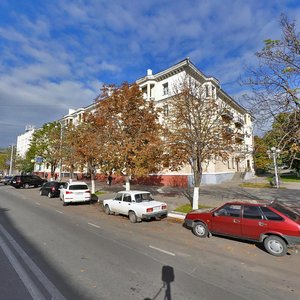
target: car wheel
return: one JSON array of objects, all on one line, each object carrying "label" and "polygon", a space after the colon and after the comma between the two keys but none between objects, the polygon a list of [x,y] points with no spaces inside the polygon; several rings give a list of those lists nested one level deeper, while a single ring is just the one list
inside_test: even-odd
[{"label": "car wheel", "polygon": [[287,252],[287,245],[285,241],[281,238],[277,236],[272,235],[265,238],[264,242],[264,246],[268,253],[275,256],[284,256]]},{"label": "car wheel", "polygon": [[137,217],[135,213],[136,212],[130,211],[128,217],[129,215],[129,219],[131,223],[136,223],[137,221]]},{"label": "car wheel", "polygon": [[29,184],[27,183],[26,183],[22,186],[26,189],[30,188],[29,187]]},{"label": "car wheel", "polygon": [[108,215],[112,214],[111,213],[109,206],[106,204],[104,208],[104,212]]},{"label": "car wheel", "polygon": [[196,222],[193,226],[192,230],[193,232],[197,237],[204,238],[208,236],[208,231],[207,227],[204,223],[200,222]]},{"label": "car wheel", "polygon": [[64,198],[62,198],[63,206],[67,206],[69,204],[64,201]]},{"label": "car wheel", "polygon": [[51,192],[48,193],[48,198],[52,198],[53,197]]}]

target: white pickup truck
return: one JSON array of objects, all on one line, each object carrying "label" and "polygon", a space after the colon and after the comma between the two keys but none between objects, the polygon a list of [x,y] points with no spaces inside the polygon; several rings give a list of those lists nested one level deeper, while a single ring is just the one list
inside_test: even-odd
[{"label": "white pickup truck", "polygon": [[167,216],[167,204],[165,203],[153,200],[153,199],[150,193],[146,191],[135,191],[121,191],[117,193],[114,199],[103,200],[103,208],[106,214],[118,214],[127,215],[132,223],[135,223],[144,219],[148,220],[152,218],[159,220],[162,218]]}]

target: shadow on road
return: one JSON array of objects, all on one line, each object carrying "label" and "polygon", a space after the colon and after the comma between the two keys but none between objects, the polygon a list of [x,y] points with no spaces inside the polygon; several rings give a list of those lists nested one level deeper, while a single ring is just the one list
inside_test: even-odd
[{"label": "shadow on road", "polygon": [[170,266],[163,266],[162,269],[162,283],[163,281],[162,287],[161,287],[153,298],[146,298],[143,300],[155,300],[161,293],[164,289],[164,300],[170,300],[172,299],[171,294],[171,283],[175,281],[174,269]]}]

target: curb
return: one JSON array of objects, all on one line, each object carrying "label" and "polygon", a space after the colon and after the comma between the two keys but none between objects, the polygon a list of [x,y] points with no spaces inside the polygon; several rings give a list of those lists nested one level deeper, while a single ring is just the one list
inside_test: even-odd
[{"label": "curb", "polygon": [[184,220],[186,215],[185,213],[181,213],[173,211],[170,212],[169,211],[167,217],[168,215],[168,217],[177,219]]}]

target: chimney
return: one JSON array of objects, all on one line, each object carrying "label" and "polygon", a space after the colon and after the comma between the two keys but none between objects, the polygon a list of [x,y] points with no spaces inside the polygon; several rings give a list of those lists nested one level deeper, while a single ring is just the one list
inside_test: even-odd
[{"label": "chimney", "polygon": [[152,76],[152,71],[153,70],[149,69],[147,71],[147,76]]}]

